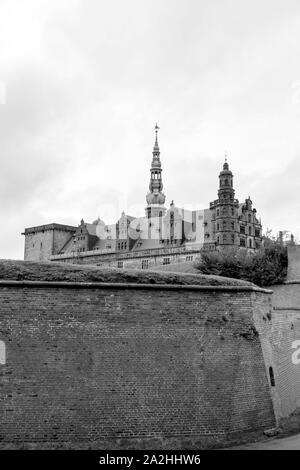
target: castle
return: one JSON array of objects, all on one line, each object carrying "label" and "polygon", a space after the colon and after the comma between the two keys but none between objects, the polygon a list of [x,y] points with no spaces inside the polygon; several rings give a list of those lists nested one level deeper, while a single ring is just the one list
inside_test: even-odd
[{"label": "castle", "polygon": [[169,209],[165,207],[166,196],[163,192],[162,169],[158,139],[159,126],[155,125],[155,140],[151,165],[149,190],[146,196],[145,216],[138,218],[122,213],[120,218],[115,224],[107,225],[99,218],[92,223],[87,223],[82,219],[78,227],[54,223],[25,229],[25,250],[24,259],[35,261],[40,260],[57,261],[82,264],[92,264],[107,266],[147,269],[162,264],[169,264],[182,261],[192,261],[198,256],[201,250],[223,250],[232,247],[247,249],[251,251],[258,249],[262,242],[262,226],[249,196],[242,204],[236,199],[233,184],[233,176],[226,157],[219,178],[218,198],[206,209],[192,211],[177,207],[171,202]]}]

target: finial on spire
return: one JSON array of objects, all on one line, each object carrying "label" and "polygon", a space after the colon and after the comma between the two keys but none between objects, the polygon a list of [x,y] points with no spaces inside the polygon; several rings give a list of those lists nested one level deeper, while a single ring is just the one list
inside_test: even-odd
[{"label": "finial on spire", "polygon": [[159,153],[158,136],[158,130],[160,129],[157,123],[156,124],[154,128],[155,132],[155,142],[153,151],[153,155],[157,158],[159,158]]},{"label": "finial on spire", "polygon": [[227,163],[227,152],[225,150],[225,163]]}]

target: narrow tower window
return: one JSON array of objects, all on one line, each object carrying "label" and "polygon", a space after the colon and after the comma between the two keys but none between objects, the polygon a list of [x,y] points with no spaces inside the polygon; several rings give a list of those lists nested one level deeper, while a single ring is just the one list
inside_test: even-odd
[{"label": "narrow tower window", "polygon": [[275,381],[273,369],[272,367],[269,367],[269,371],[270,381],[271,386],[274,387],[275,385]]}]

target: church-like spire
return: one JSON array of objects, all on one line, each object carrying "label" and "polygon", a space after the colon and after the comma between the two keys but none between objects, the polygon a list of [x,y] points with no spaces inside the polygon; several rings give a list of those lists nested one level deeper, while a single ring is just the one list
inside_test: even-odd
[{"label": "church-like spire", "polygon": [[[158,143],[158,133],[159,127],[157,122],[154,129],[155,131],[155,141],[153,149],[153,155],[150,172],[150,178],[149,191],[146,197],[148,207],[152,205],[163,205],[165,201],[165,196],[162,192],[163,187],[162,178],[162,171],[160,157],[160,151]],[[148,216],[151,216],[153,211],[147,211]]]},{"label": "church-like spire", "polygon": [[155,143],[153,149],[153,155],[152,166],[159,162],[159,166],[160,164],[160,151],[158,143],[158,130],[160,129],[157,123],[156,122],[155,129]]}]

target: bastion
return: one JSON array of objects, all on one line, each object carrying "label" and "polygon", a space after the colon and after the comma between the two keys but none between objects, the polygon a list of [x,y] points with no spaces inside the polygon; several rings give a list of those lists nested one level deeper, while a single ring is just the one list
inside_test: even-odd
[{"label": "bastion", "polygon": [[275,426],[277,417],[271,389],[274,385],[270,373],[272,354],[267,353],[269,346],[263,345],[260,332],[272,318],[271,292],[246,282],[214,276],[132,271],[55,263],[4,261],[0,261],[0,447],[51,448],[200,448],[222,446],[240,436],[252,435]]}]

